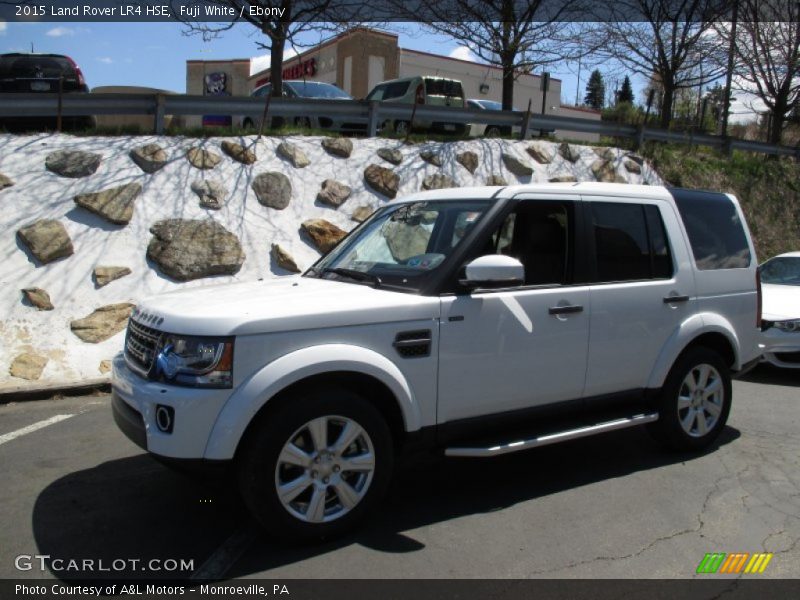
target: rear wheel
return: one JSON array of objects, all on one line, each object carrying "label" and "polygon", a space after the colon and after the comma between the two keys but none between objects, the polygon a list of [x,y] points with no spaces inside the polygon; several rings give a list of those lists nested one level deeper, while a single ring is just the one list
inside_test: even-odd
[{"label": "rear wheel", "polygon": [[390,432],[380,413],[365,399],[347,390],[336,389],[331,391],[313,390],[302,393],[258,423],[247,441],[239,463],[240,488],[248,506],[260,523],[271,533],[290,541],[303,541],[335,537],[354,527],[384,493],[391,477],[393,454]]},{"label": "rear wheel", "polygon": [[659,420],[650,425],[649,429],[655,438],[676,450],[699,450],[711,444],[719,436],[727,421],[731,407],[732,391],[730,370],[719,354],[707,348],[699,347],[687,350],[676,362],[667,378],[659,400]]}]

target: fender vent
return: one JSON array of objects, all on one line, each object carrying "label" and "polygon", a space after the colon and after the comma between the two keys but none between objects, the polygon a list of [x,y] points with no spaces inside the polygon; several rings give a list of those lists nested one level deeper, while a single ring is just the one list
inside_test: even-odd
[{"label": "fender vent", "polygon": [[393,344],[397,351],[402,357],[407,358],[425,357],[430,355],[431,341],[431,330],[417,330],[398,333]]}]

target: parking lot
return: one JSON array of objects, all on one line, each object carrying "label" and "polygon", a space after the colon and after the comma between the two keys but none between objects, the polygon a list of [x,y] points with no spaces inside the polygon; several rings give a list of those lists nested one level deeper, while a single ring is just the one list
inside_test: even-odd
[{"label": "parking lot", "polygon": [[[0,464],[3,543],[0,547],[0,578],[75,578],[101,577],[318,579],[322,578],[692,578],[706,552],[770,552],[775,554],[763,574],[742,577],[800,578],[800,373],[762,367],[734,385],[734,403],[728,426],[713,451],[698,456],[663,453],[641,429],[627,430],[491,460],[439,459],[402,470],[379,511],[359,532],[338,541],[310,547],[287,547],[261,535],[225,482],[202,485],[165,469],[129,442],[113,424],[107,394],[0,405]],[[70,568],[70,561],[94,560],[94,572]],[[49,555],[44,572],[35,557]],[[188,568],[167,570],[174,560]]]}]

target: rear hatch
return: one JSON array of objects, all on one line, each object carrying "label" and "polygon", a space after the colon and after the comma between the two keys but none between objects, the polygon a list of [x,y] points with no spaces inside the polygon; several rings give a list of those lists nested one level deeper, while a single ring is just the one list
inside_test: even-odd
[{"label": "rear hatch", "polygon": [[88,91],[80,73],[73,62],[66,56],[54,55],[7,54],[0,56],[0,92],[6,93],[21,92],[58,92],[59,86],[59,79],[63,76],[63,92],[83,92]]},{"label": "rear hatch", "polygon": [[425,78],[426,103],[435,106],[449,106],[455,108],[463,108],[465,103],[462,85],[460,81],[447,79],[435,78]]}]

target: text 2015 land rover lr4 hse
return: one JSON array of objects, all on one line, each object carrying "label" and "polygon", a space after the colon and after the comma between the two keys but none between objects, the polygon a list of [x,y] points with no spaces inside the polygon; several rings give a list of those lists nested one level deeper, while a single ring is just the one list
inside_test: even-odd
[{"label": "text 2015 land rover lr4 hse", "polygon": [[301,276],[183,291],[151,298],[134,309],[123,352],[113,362],[113,408],[117,425],[137,444],[164,460],[230,465],[235,468],[243,496],[255,516],[271,532],[296,539],[332,536],[354,525],[385,492],[398,454],[412,449],[436,449],[455,457],[488,457],[641,424],[671,448],[690,450],[709,446],[724,426],[731,407],[731,375],[757,360],[760,304],[756,255],[737,200],[726,194],[634,185],[559,184],[443,190],[417,194],[385,205]]}]

